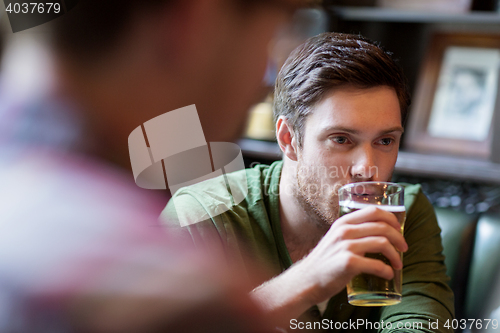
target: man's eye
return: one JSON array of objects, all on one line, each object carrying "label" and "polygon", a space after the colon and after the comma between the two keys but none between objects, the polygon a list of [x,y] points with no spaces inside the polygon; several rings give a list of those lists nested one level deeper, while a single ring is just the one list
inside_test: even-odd
[{"label": "man's eye", "polygon": [[390,138],[384,138],[380,140],[380,143],[385,146],[387,146],[393,143],[394,141],[394,139]]},{"label": "man's eye", "polygon": [[339,144],[344,144],[348,143],[348,138],[344,136],[334,136],[336,137],[332,137],[332,141]]}]

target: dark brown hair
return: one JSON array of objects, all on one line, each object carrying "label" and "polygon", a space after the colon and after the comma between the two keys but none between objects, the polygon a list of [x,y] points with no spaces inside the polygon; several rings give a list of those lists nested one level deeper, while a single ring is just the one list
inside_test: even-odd
[{"label": "dark brown hair", "polygon": [[[126,38],[126,32],[137,13],[155,13],[184,0],[80,0],[75,8],[54,22],[53,31],[53,39],[56,50],[84,62],[93,61],[97,59],[107,52],[113,50],[121,38]],[[226,0],[226,4],[241,7],[241,13],[248,13],[257,5],[270,5],[292,10],[299,7],[315,5],[320,0]]]},{"label": "dark brown hair", "polygon": [[312,109],[326,94],[334,89],[343,87],[368,88],[380,86],[388,86],[394,88],[398,97],[401,111],[401,120],[404,125],[410,101],[410,96],[407,80],[403,73],[401,68],[387,51],[375,43],[359,35],[336,33],[324,33],[309,39],[293,51],[283,66],[277,78],[275,91],[274,108],[274,117],[275,121],[282,115],[286,117],[297,136],[297,142],[301,148],[305,119],[311,113]]},{"label": "dark brown hair", "polygon": [[135,14],[139,12],[158,10],[162,6],[166,6],[176,1],[172,0],[80,0],[78,4],[71,10],[60,18],[54,21],[53,32],[53,39],[56,50],[76,58],[77,60],[90,61],[94,60],[103,54],[114,49],[114,47],[119,40],[124,37],[124,33],[129,26]]}]

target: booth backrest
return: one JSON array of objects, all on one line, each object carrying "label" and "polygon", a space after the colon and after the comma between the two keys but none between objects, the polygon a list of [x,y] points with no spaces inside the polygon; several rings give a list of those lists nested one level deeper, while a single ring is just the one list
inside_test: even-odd
[{"label": "booth backrest", "polygon": [[[450,285],[455,294],[455,309],[457,319],[481,319],[486,323],[488,319],[496,319],[500,326],[500,214],[470,215],[450,209],[442,208],[436,208],[436,213],[442,232],[443,245],[448,274],[451,278]],[[474,325],[472,331],[485,332],[485,327],[474,329],[478,327]],[[491,323],[488,330],[492,329]]]},{"label": "booth backrest", "polygon": [[455,298],[455,313],[457,318],[463,318],[466,291],[475,233],[476,225],[478,219],[478,215],[471,215],[450,209],[442,208],[435,208],[437,219],[442,232],[441,233],[443,244],[443,252],[445,256],[445,263],[447,267],[447,273],[451,279],[449,284],[454,292]]},{"label": "booth backrest", "polygon": [[490,319],[494,311],[500,308],[500,216],[491,214],[481,216],[477,224],[471,264],[465,301],[465,314],[467,318],[482,319]]}]

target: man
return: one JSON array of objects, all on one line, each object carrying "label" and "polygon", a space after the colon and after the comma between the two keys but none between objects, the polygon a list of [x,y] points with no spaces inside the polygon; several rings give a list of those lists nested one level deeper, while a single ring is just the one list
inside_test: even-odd
[{"label": "man", "polygon": [[[295,1],[198,0],[86,0],[54,22],[51,52],[41,52],[39,59],[53,54],[51,66],[45,67],[55,85],[48,95],[24,108],[16,101],[17,107],[3,111],[2,148],[0,158],[2,208],[0,212],[0,332],[63,332],[67,331],[110,332],[234,332],[261,331],[267,327],[259,309],[248,297],[245,279],[231,279],[239,273],[228,270],[202,253],[190,250],[156,228],[157,218],[166,201],[166,197],[138,189],[130,172],[127,138],[133,129],[152,118],[187,105],[196,104],[207,141],[225,141],[234,139],[264,75],[268,42],[296,5]],[[3,89],[2,101],[13,96]],[[9,60],[26,59],[21,53]],[[3,87],[8,87],[18,81],[10,80]],[[9,38],[25,37],[29,31]],[[76,123],[82,126],[72,127],[67,123]]]},{"label": "man", "polygon": [[[220,193],[224,183],[221,179],[212,180],[183,189],[174,195],[162,216],[173,229],[176,215],[189,221],[207,213],[212,218],[177,230],[179,237],[191,237],[196,245],[201,247],[205,244],[224,251],[231,265],[246,265],[240,261],[247,252],[269,270],[267,280],[252,291],[251,295],[270,312],[292,319],[282,327],[294,329],[303,327],[355,330],[379,328],[381,321],[392,326],[392,331],[428,331],[437,328],[430,325],[439,320],[439,331],[445,331],[442,324],[453,315],[453,295],[447,284],[439,229],[432,207],[420,190],[420,186],[406,185],[405,201],[407,216],[404,237],[400,234],[400,226],[393,214],[377,209],[367,208],[338,218],[338,187],[347,183],[362,181],[390,181],[395,165],[404,122],[410,101],[405,79],[400,69],[387,53],[375,44],[359,36],[333,33],[325,33],[311,39],[294,51],[282,68],[277,79],[274,105],[277,141],[283,153],[283,160],[268,166],[263,165],[227,176],[232,190],[247,181],[249,190],[245,201],[222,214],[216,213],[229,204]],[[398,305],[380,308],[353,307],[347,303],[345,285],[358,273],[369,273],[388,279],[393,278],[393,269],[403,268],[403,301]],[[365,257],[365,253],[383,253],[390,261],[391,265]],[[373,325],[351,326],[362,321]],[[404,252],[403,264],[396,250]],[[327,326],[316,325],[325,319]]]}]

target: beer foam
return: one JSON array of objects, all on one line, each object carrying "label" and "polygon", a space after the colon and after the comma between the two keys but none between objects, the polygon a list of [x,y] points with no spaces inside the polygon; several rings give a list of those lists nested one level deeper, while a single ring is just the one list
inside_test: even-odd
[{"label": "beer foam", "polygon": [[347,200],[344,200],[339,202],[339,206],[345,207],[351,209],[361,209],[369,207],[376,207],[380,209],[394,213],[401,212],[405,212],[405,206],[400,206],[382,205],[365,203],[361,203]]}]

